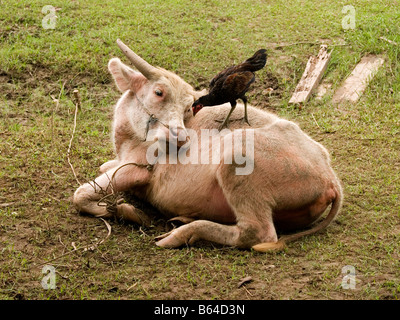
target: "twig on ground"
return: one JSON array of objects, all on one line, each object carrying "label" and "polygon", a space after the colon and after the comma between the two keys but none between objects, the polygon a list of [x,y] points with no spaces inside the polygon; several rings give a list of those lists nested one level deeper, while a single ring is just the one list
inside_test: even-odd
[{"label": "twig on ground", "polygon": [[4,203],[0,204],[0,208],[2,208],[10,206],[14,204],[16,202],[12,202],[8,203]]},{"label": "twig on ground", "polygon": [[397,42],[390,40],[385,37],[381,36],[380,39],[385,41],[393,45],[394,45],[398,46],[399,44]]},{"label": "twig on ground", "polygon": [[61,272],[56,271],[57,274],[62,278],[67,280],[70,278],[67,276],[65,276],[60,273]]},{"label": "twig on ground", "polygon": [[134,283],[134,284],[127,288],[127,292],[128,291],[133,288],[139,283],[137,282]]},{"label": "twig on ground", "polygon": [[110,237],[112,229],[110,224],[105,220],[101,218],[100,218],[105,224],[107,228],[108,232],[107,236],[102,240],[95,245],[97,246],[103,243]]},{"label": "twig on ground", "polygon": [[[274,49],[279,49],[281,48],[293,46],[305,44],[312,45],[321,45],[325,43],[323,42],[317,42],[305,41],[301,41],[299,42],[289,43],[285,43],[277,44],[273,45]],[[329,44],[330,47],[341,46],[345,46],[348,44],[344,43],[339,43],[337,44]]]},{"label": "twig on ground", "polygon": [[322,130],[315,118],[313,114],[314,113],[311,113],[312,117],[313,117],[314,121],[319,129]]},{"label": "twig on ground", "polygon": [[321,44],[317,42],[303,41],[299,41],[301,42],[290,43],[276,44],[275,47],[277,49],[285,47],[293,46],[303,44],[316,45]]},{"label": "twig on ground", "polygon": [[76,246],[75,242],[71,242],[71,244],[74,249],[74,250],[78,250]]},{"label": "twig on ground", "polygon": [[247,293],[251,296],[253,296],[250,292],[246,287],[245,285],[243,286]]},{"label": "twig on ground", "polygon": [[141,287],[143,291],[144,291],[147,296],[150,296],[149,292],[143,287],[143,284]]},{"label": "twig on ground", "polygon": [[70,166],[75,178],[79,185],[82,185],[78,179],[76,173],[72,164],[70,160],[70,153],[72,145],[72,142],[75,134],[77,121],[77,115],[78,111],[80,108],[80,103],[79,92],[76,88],[74,91],[75,96],[78,97],[77,102],[75,106],[74,123],[73,130],[69,144],[69,146],[67,152],[67,160]]},{"label": "twig on ground", "polygon": [[140,225],[139,230],[146,238],[148,236],[143,230],[141,226]]}]

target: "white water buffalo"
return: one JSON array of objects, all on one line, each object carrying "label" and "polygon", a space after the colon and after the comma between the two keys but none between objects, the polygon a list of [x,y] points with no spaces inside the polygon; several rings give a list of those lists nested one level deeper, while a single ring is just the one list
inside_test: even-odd
[{"label": "white water buffalo", "polygon": [[[330,159],[326,149],[303,132],[295,123],[280,118],[273,114],[249,106],[248,113],[251,127],[236,120],[243,114],[243,105],[239,104],[232,115],[231,130],[215,133],[206,138],[209,142],[222,141],[229,146],[233,140],[242,144],[219,154],[219,161],[192,163],[173,161],[149,163],[149,149],[156,157],[158,149],[154,152],[155,141],[171,141],[181,136],[192,138],[177,142],[176,151],[167,148],[169,153],[184,149],[184,145],[189,146],[189,155],[210,150],[208,161],[215,150],[212,143],[195,143],[193,136],[201,137],[201,131],[207,129],[217,129],[230,110],[229,104],[203,109],[194,118],[191,107],[193,102],[202,95],[175,74],[163,69],[151,66],[118,40],[120,47],[139,72],[133,70],[116,58],[110,60],[108,67],[122,95],[115,107],[113,127],[113,140],[117,157],[101,166],[102,174],[93,181],[80,186],[75,192],[73,200],[77,210],[99,217],[109,217],[115,215],[140,224],[146,224],[148,220],[141,211],[127,203],[118,203],[113,213],[104,206],[98,205],[105,193],[128,191],[152,205],[168,218],[178,219],[185,224],[158,238],[156,244],[161,247],[174,248],[200,240],[204,240],[240,248],[253,248],[259,252],[282,248],[286,242],[320,231],[332,221],[340,210],[342,199],[342,187],[330,165]],[[229,152],[231,156],[245,156],[244,149],[253,151],[245,157],[251,160],[252,167],[248,174],[238,174],[238,169],[243,167],[236,161],[225,161]],[[317,220],[331,204],[330,210],[324,219],[305,231],[287,235],[278,239],[276,230],[289,231],[304,229]],[[252,138],[249,145],[242,140],[235,140],[235,131]],[[146,139],[151,130],[153,139]]]}]

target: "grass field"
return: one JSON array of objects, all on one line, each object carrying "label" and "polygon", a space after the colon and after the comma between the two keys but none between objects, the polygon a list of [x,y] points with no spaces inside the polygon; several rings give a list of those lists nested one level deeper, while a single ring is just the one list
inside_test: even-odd
[{"label": "grass field", "polygon": [[[0,299],[400,299],[400,56],[400,16],[400,2],[392,0],[313,1],[309,0],[202,1],[97,1],[3,1],[0,7]],[[103,220],[77,215],[71,203],[71,196],[78,185],[67,162],[67,151],[72,131],[75,106],[72,91],[77,88],[81,92],[82,110],[78,115],[77,128],[71,151],[71,160],[81,182],[95,177],[101,164],[114,157],[110,136],[112,108],[119,95],[107,70],[108,59],[117,56],[124,60],[115,42],[118,37],[149,62],[175,72],[196,88],[204,88],[216,72],[229,65],[240,62],[260,48],[267,48],[269,53],[268,65],[260,72],[249,96],[250,103],[298,123],[304,131],[328,148],[332,157],[332,165],[343,183],[345,196],[342,214],[323,233],[303,238],[291,244],[282,252],[265,254],[206,244],[175,250],[161,249],[155,246],[153,237],[161,233],[157,228],[143,229],[133,225],[111,221],[111,236],[94,250],[71,250],[94,244],[107,236],[107,229]],[[323,81],[332,86],[321,100],[313,99],[300,110],[287,104],[310,55],[318,53],[320,43],[326,43],[334,51]],[[332,94],[366,53],[381,54],[386,61],[357,104],[331,104]],[[43,267],[46,263],[56,268],[56,290],[44,290],[41,285]],[[45,29],[41,24],[47,13],[41,13],[45,4],[57,8],[54,29]],[[344,5],[354,5],[356,29],[343,30]],[[355,289],[344,289],[342,267],[354,266],[356,274]],[[253,282],[239,288],[237,284],[244,276],[252,276]],[[264,90],[271,86],[276,90],[267,95]],[[382,36],[396,43],[383,41]]]}]

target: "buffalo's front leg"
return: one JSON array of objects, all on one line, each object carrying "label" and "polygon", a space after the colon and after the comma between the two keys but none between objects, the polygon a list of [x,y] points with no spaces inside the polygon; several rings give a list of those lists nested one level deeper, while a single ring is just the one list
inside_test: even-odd
[{"label": "buffalo's front leg", "polygon": [[118,166],[118,165],[120,161],[116,159],[115,159],[107,162],[100,166],[100,173],[104,173]]},{"label": "buffalo's front leg", "polygon": [[192,245],[198,240],[204,240],[231,246],[236,246],[239,235],[239,229],[235,226],[229,226],[205,220],[197,220],[195,221],[184,225],[156,238],[158,246],[166,248],[177,248],[184,245]]},{"label": "buffalo's front leg", "polygon": [[266,242],[277,243],[277,237],[272,221],[265,221],[264,224],[256,222],[240,222],[234,225],[225,225],[205,220],[197,220],[182,226],[168,233],[156,238],[158,246],[166,248],[176,248],[185,245],[191,245],[198,240],[204,240],[220,244],[241,248],[250,248],[254,245],[263,241]]},{"label": "buffalo's front leg", "polygon": [[[122,203],[112,199],[117,193],[129,190],[136,187],[144,186],[149,180],[151,173],[146,167],[127,163],[111,169],[99,176],[93,181],[81,185],[75,192],[73,198],[73,203],[78,211],[88,213],[98,217],[110,217],[114,216],[143,225],[150,225],[150,220],[142,211],[127,203]],[[114,201],[114,203],[109,203]]]}]

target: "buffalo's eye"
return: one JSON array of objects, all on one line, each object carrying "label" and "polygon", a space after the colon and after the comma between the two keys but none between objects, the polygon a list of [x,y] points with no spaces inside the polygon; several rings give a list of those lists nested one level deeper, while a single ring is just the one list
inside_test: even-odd
[{"label": "buffalo's eye", "polygon": [[160,89],[156,89],[155,92],[156,95],[158,96],[162,96],[163,94],[163,93]]}]

